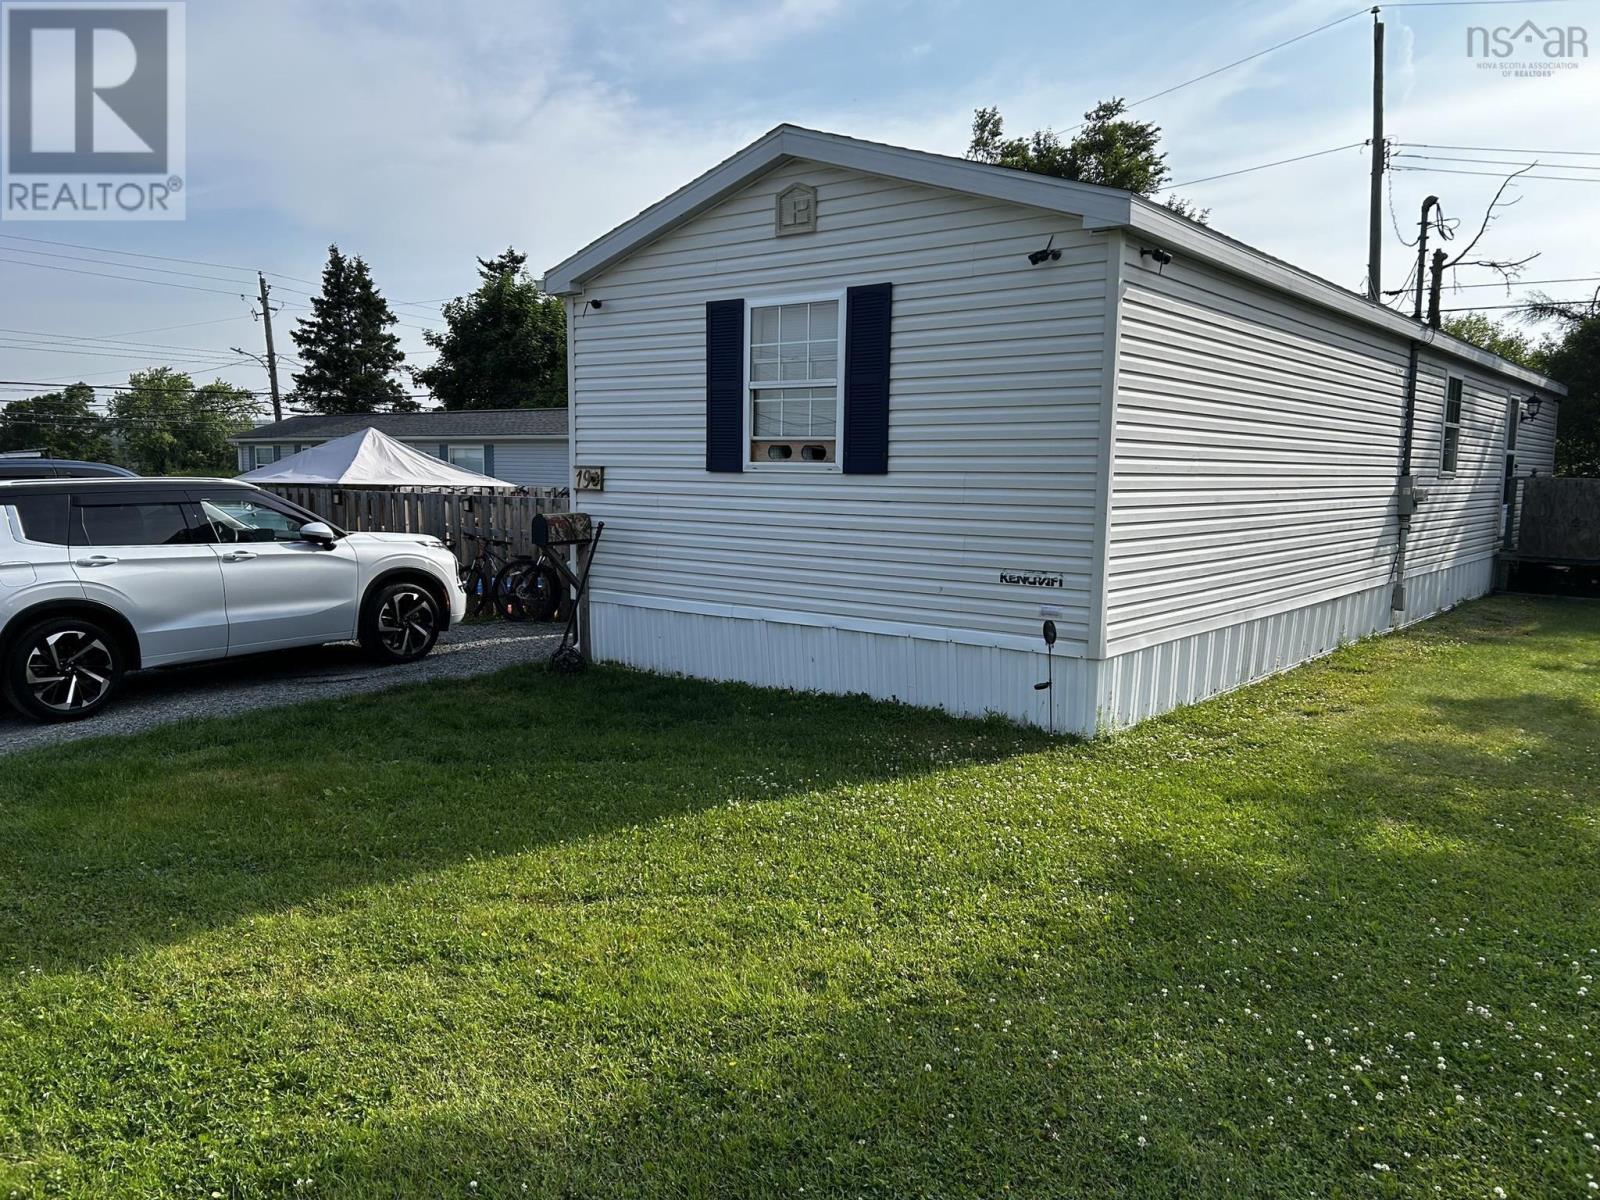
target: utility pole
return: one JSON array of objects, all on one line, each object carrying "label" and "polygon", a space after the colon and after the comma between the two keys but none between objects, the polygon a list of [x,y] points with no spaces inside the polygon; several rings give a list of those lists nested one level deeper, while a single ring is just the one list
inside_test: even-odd
[{"label": "utility pole", "polygon": [[1382,227],[1381,220],[1383,177],[1387,158],[1384,130],[1384,49],[1385,27],[1378,15],[1381,9],[1375,7],[1371,10],[1373,15],[1373,79],[1371,161],[1369,216],[1368,295],[1370,300],[1381,304],[1382,268]]},{"label": "utility pole", "polygon": [[1447,255],[1443,250],[1436,250],[1432,258],[1429,297],[1429,325],[1436,329],[1440,327],[1441,321],[1440,301],[1442,282],[1442,276]]},{"label": "utility pole", "polygon": [[1430,195],[1422,201],[1419,225],[1418,254],[1415,273],[1416,277],[1416,289],[1414,311],[1414,319],[1420,322],[1423,317],[1423,295],[1426,284],[1427,244],[1427,236],[1431,211],[1438,203],[1438,196]]},{"label": "utility pole", "polygon": [[272,324],[272,310],[270,302],[270,289],[263,273],[258,272],[260,299],[265,336],[267,366],[274,422],[281,421],[282,415],[276,359],[274,347]]}]

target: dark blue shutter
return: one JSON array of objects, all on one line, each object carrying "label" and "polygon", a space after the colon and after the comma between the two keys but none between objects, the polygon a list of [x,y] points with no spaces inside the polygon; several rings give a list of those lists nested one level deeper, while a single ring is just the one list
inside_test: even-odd
[{"label": "dark blue shutter", "polygon": [[741,472],[745,456],[743,443],[744,377],[744,300],[709,301],[706,306],[706,470],[714,472]]},{"label": "dark blue shutter", "polygon": [[483,473],[488,476],[494,476],[495,471],[494,450],[494,445],[491,443],[486,443],[484,447],[484,464]]},{"label": "dark blue shutter", "polygon": [[848,288],[846,311],[846,357],[844,383],[843,472],[849,474],[887,474],[892,283]]}]

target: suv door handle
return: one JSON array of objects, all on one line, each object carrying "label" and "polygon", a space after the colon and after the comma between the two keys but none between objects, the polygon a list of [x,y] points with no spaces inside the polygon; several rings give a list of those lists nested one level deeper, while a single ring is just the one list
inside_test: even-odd
[{"label": "suv door handle", "polygon": [[119,562],[118,558],[105,555],[94,555],[75,560],[75,565],[87,568],[115,565]]},{"label": "suv door handle", "polygon": [[223,554],[222,558],[224,562],[240,562],[253,560],[258,557],[257,553],[249,551],[234,551]]}]

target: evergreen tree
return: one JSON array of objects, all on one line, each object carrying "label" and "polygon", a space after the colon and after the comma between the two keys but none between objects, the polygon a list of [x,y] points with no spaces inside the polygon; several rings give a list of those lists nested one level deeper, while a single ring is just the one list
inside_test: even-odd
[{"label": "evergreen tree", "polygon": [[439,353],[435,363],[412,374],[448,409],[520,407],[558,407],[566,405],[566,332],[564,307],[559,299],[542,294],[525,269],[526,256],[510,248],[490,260],[478,259],[481,283],[472,294],[449,301],[442,310],[448,327],[442,332],[425,331],[424,337]]},{"label": "evergreen tree", "polygon": [[367,264],[359,257],[347,258],[333,245],[323,272],[321,294],[312,299],[312,315],[299,321],[292,335],[305,366],[295,377],[295,400],[318,413],[335,413],[415,410],[419,405],[407,398],[395,374],[405,359],[397,338],[390,330],[397,320],[373,284]]},{"label": "evergreen tree", "polygon": [[[1157,124],[1126,119],[1126,101],[1116,98],[1096,104],[1087,114],[1077,133],[1066,143],[1052,129],[1037,130],[1029,137],[1006,138],[1001,115],[995,107],[976,109],[967,158],[995,165],[1150,195],[1163,190],[1171,174],[1160,146],[1161,130]],[[1204,224],[1210,213],[1177,196],[1169,196],[1165,205],[1178,214]]]},{"label": "evergreen tree", "polygon": [[0,410],[0,451],[19,451],[36,450],[48,457],[110,462],[113,451],[104,417],[93,408],[94,390],[79,382],[61,391],[12,401]]}]

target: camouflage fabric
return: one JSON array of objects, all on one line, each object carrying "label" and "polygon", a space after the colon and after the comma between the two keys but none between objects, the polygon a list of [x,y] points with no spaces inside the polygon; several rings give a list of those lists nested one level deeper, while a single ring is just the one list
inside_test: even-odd
[{"label": "camouflage fabric", "polygon": [[588,514],[579,512],[537,514],[532,521],[532,534],[535,545],[564,545],[587,544],[593,540],[593,522]]}]

